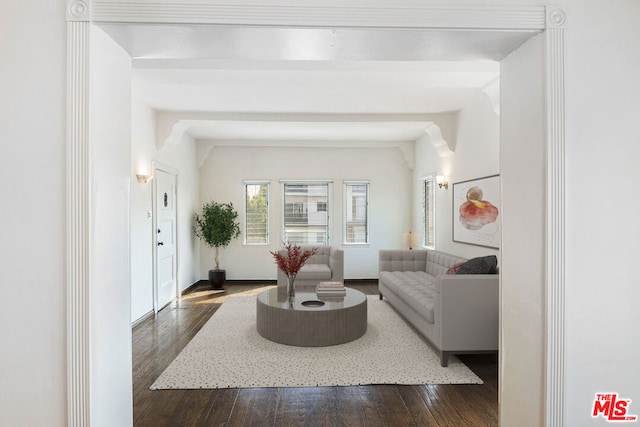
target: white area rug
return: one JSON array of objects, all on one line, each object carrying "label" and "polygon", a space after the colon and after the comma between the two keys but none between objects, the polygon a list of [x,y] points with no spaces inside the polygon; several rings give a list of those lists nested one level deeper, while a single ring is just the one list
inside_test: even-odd
[{"label": "white area rug", "polygon": [[256,296],[248,297],[231,297],[225,302],[163,373],[152,385],[150,389],[199,389],[222,388],[336,386],[375,384],[427,384],[482,383],[481,379],[455,357],[450,357],[448,368],[441,367],[438,356],[405,322],[385,301],[380,301],[377,296],[368,296],[368,329],[364,336],[350,343],[326,347],[296,347],[275,343],[261,337],[256,330]]}]

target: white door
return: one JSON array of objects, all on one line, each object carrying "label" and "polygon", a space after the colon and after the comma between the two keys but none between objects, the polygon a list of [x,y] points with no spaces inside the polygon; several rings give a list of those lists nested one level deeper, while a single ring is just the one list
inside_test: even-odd
[{"label": "white door", "polygon": [[176,233],[176,175],[157,169],[154,176],[155,188],[155,237],[155,301],[154,308],[157,312],[175,299],[177,295],[177,256]]}]

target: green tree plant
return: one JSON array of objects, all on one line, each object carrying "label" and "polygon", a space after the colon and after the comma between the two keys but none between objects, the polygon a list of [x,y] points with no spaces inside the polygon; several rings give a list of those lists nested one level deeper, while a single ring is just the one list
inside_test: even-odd
[{"label": "green tree plant", "polygon": [[237,221],[238,214],[232,203],[218,203],[213,201],[203,204],[202,215],[194,214],[193,229],[195,235],[206,243],[210,247],[215,248],[215,270],[220,272],[219,263],[219,248],[223,248],[228,246],[232,239],[237,238],[240,234],[240,227]]},{"label": "green tree plant", "polygon": [[265,186],[262,186],[259,192],[253,195],[247,195],[246,201],[247,223],[251,223],[252,226],[250,230],[248,229],[245,236],[247,243],[267,243],[267,235],[266,231],[267,221],[267,191]]}]

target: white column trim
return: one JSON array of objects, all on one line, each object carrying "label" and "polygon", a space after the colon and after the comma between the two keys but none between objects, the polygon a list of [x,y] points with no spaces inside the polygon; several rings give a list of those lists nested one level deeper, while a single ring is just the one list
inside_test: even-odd
[{"label": "white column trim", "polygon": [[67,0],[66,9],[66,22],[88,22],[91,14],[90,4],[90,0]]},{"label": "white column trim", "polygon": [[566,425],[565,406],[565,294],[565,168],[565,116],[564,29],[561,28],[567,19],[562,9],[548,8],[548,28],[545,32],[546,42],[546,82],[547,116],[547,175],[546,268],[546,311],[545,416],[545,425],[551,427],[560,427]]},{"label": "white column trim", "polygon": [[328,5],[318,2],[281,1],[277,4],[239,4],[217,0],[210,0],[196,3],[180,2],[128,2],[112,0],[93,0],[92,5],[92,18],[94,22],[178,23],[240,25],[267,25],[308,27],[395,28],[470,29],[523,30],[541,30],[545,28],[545,8],[541,6],[522,7],[518,6],[476,7],[432,5],[405,7],[386,5],[374,5],[363,3],[359,5]]},{"label": "white column trim", "polygon": [[78,427],[89,425],[90,403],[89,384],[89,344],[90,335],[89,306],[89,255],[90,251],[89,230],[90,195],[89,132],[89,79],[90,23],[86,21],[72,20],[67,23],[67,128],[66,132],[67,146],[67,265],[66,273],[67,310],[67,396],[68,426]]}]

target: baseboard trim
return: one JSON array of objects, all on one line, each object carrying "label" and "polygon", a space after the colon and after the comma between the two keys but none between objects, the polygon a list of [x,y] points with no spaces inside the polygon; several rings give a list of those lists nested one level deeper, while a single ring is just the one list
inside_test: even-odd
[{"label": "baseboard trim", "polygon": [[134,328],[145,321],[153,317],[154,315],[154,311],[152,310],[147,313],[133,322],[132,323],[131,327]]},{"label": "baseboard trim", "polygon": [[[271,285],[276,285],[278,281],[268,279],[264,280],[254,279],[249,280],[225,280],[225,286],[244,285],[257,285],[261,284],[266,286]],[[193,292],[195,289],[209,286],[209,281],[206,279],[201,279],[191,285],[182,291],[181,290],[181,295],[184,295]]]},{"label": "baseboard trim", "polygon": [[378,278],[368,278],[364,279],[345,279],[344,282],[345,285],[354,284],[377,284],[378,282]]},{"label": "baseboard trim", "polygon": [[[248,280],[239,279],[237,280],[225,280],[225,286],[244,285],[260,285],[270,286],[277,285],[277,281],[272,279],[246,279]],[[193,292],[195,289],[208,286],[208,279],[201,279],[191,285],[182,291],[180,295],[184,295]],[[364,279],[345,279],[344,281],[345,285],[354,284],[377,284],[378,280],[377,278],[368,278]]]}]

